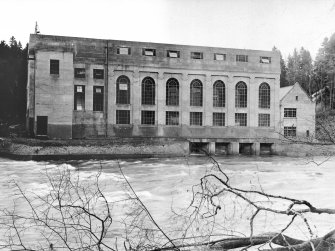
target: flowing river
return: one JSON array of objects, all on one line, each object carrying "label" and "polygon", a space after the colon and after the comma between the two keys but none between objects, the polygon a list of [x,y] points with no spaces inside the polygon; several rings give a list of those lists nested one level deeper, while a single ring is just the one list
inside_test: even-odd
[{"label": "flowing river", "polygon": [[[150,212],[152,216],[162,228],[169,229],[176,224],[173,219],[174,212],[182,210],[188,206],[192,198],[192,186],[198,184],[201,177],[213,166],[206,157],[191,157],[185,158],[125,160],[83,161],[54,161],[48,162],[18,161],[0,158],[0,170],[1,174],[0,187],[0,209],[12,208],[15,200],[18,196],[18,190],[13,181],[17,182],[24,191],[32,191],[36,194],[43,195],[50,188],[46,174],[53,175],[53,171],[63,167],[79,174],[82,179],[92,179],[101,165],[102,171],[100,179],[103,185],[103,192],[107,199],[111,203],[124,199],[128,191],[119,168],[120,165],[125,176],[138,196]],[[335,208],[335,158],[316,157],[312,159],[281,157],[276,156],[264,157],[235,156],[233,157],[216,157],[222,168],[229,177],[232,184],[244,189],[252,189],[257,188],[267,193],[307,200],[316,207],[325,208]],[[335,215],[320,214],[322,215],[309,215],[309,225],[314,236],[322,236],[334,228],[335,224]],[[279,216],[261,215],[255,223],[255,232],[278,232],[288,223]],[[221,221],[222,228],[228,228],[237,233],[249,234],[249,218],[243,219],[243,215],[248,213],[241,207],[242,212],[233,216],[242,219],[238,221],[229,221],[225,216],[218,214],[218,221]],[[112,211],[115,227],[112,228],[114,236],[122,236],[122,230],[120,222],[127,216],[127,209],[124,205],[112,207]],[[296,237],[308,239],[309,234],[303,223],[296,222],[290,229],[288,233]],[[16,205],[16,211],[24,213],[27,209],[20,207],[20,202]],[[234,210],[240,210],[239,205],[234,205]]]}]

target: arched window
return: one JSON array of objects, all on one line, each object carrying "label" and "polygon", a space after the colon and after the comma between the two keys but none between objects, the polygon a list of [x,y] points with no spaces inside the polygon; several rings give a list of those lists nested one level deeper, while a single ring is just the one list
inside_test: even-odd
[{"label": "arched window", "polygon": [[259,87],[259,108],[270,108],[270,86],[266,83],[262,83]]},{"label": "arched window", "polygon": [[192,81],[190,87],[190,105],[193,106],[202,106],[203,100],[203,87],[201,81],[197,79],[196,79]]},{"label": "arched window", "polygon": [[128,77],[124,76],[119,76],[116,82],[116,103],[119,104],[130,104],[130,81]]},{"label": "arched window", "polygon": [[179,83],[176,79],[172,78],[171,78],[167,81],[166,86],[166,105],[171,105],[178,106],[179,104]]},{"label": "arched window", "polygon": [[241,81],[237,83],[235,93],[235,106],[240,108],[244,108],[247,107],[247,85],[243,82]]},{"label": "arched window", "polygon": [[147,77],[143,79],[142,84],[142,105],[155,105],[155,84],[154,80],[150,77]]},{"label": "arched window", "polygon": [[215,82],[213,86],[213,106],[216,107],[225,107],[225,84],[220,80],[219,80]]}]

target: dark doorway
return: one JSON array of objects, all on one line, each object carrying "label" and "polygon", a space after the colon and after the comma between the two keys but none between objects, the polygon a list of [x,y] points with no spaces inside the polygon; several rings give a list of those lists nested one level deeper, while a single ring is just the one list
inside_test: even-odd
[{"label": "dark doorway", "polygon": [[193,154],[207,155],[208,153],[208,149],[209,151],[208,146],[210,144],[203,142],[190,142],[190,153]]},{"label": "dark doorway", "polygon": [[30,137],[34,137],[34,118],[29,118],[29,126],[28,124],[29,128],[29,135]]},{"label": "dark doorway", "polygon": [[263,155],[271,155],[272,153],[272,149],[271,151],[272,145],[272,143],[260,143],[260,154]]},{"label": "dark doorway", "polygon": [[48,117],[46,116],[37,116],[37,126],[36,135],[40,135],[44,136],[47,135],[48,119]]},{"label": "dark doorway", "polygon": [[252,143],[240,143],[239,146],[239,153],[245,155],[252,155]]},{"label": "dark doorway", "polygon": [[215,145],[215,154],[218,155],[227,155],[228,153],[228,145],[230,144],[226,143],[216,142]]}]

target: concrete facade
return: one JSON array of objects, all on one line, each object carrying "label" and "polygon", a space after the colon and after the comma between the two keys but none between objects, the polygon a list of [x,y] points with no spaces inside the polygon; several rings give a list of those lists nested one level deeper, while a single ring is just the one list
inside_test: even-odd
[{"label": "concrete facade", "polygon": [[[154,137],[183,138],[195,142],[214,142],[229,143],[228,152],[238,152],[238,143],[270,143],[279,138],[279,133],[281,124],[279,100],[280,94],[280,58],[278,52],[205,47],[182,45],[164,44],[68,37],[32,34],[29,42],[28,95],[27,125],[33,135],[38,135],[38,117],[42,116],[47,119],[46,138],[79,138],[140,137]],[[116,104],[117,78],[125,75],[130,81],[130,104]],[[141,105],[142,80],[150,76],[155,82],[155,105]],[[179,105],[172,106],[166,105],[166,83],[171,77],[179,81]],[[190,106],[190,84],[195,79],[200,80],[203,87],[203,101],[201,106]],[[213,107],[213,84],[219,79],[225,84],[225,107]],[[235,102],[236,86],[241,80],[247,85],[247,107],[237,108]],[[259,108],[259,86],[265,82],[270,88],[270,106],[266,108]],[[93,111],[93,89],[96,85],[103,87],[104,103],[102,111]],[[74,86],[85,86],[84,110],[74,110]],[[155,111],[155,120],[153,125],[141,124],[141,112],[146,110]],[[130,114],[130,124],[117,124],[116,110],[128,110]],[[166,111],[179,111],[179,121],[177,125],[166,125]],[[202,125],[190,125],[190,112],[202,112]],[[247,113],[247,126],[236,126],[235,113]],[[213,126],[213,116],[215,112],[224,114],[225,121],[224,126]],[[59,60],[59,74],[50,74],[50,60]],[[268,126],[259,126],[258,115],[269,114],[270,120]],[[93,69],[105,70],[103,79],[94,79]],[[74,68],[85,69],[85,76],[79,79],[74,76]],[[120,48],[130,48],[130,55],[119,55]],[[143,55],[144,49],[152,49],[156,52],[154,56]],[[168,50],[179,52],[179,58],[168,57]],[[247,55],[247,62],[237,62],[237,55]],[[192,52],[202,52],[202,58],[198,59],[191,58]],[[224,55],[224,60],[215,60],[215,54]],[[251,147],[255,153],[259,152],[259,145]],[[212,144],[209,151],[216,151]],[[263,56],[268,62],[262,62]]]},{"label": "concrete facade", "polygon": [[[316,105],[308,95],[302,88],[298,82],[292,86],[281,88],[280,113],[281,111],[281,137],[290,137],[290,135],[285,135],[285,128],[289,127],[293,127],[296,129],[296,133],[295,138],[303,140],[311,140],[315,138],[315,123],[316,109]],[[295,109],[296,113],[295,116],[289,116],[285,115],[285,109]]]}]

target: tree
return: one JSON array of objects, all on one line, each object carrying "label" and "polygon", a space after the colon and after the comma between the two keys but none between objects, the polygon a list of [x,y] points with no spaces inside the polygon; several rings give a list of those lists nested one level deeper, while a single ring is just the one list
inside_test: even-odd
[{"label": "tree", "polygon": [[308,94],[311,94],[311,90],[310,86],[312,71],[312,59],[309,51],[301,47],[300,51],[298,53],[297,49],[294,49],[293,54],[288,56],[287,71],[287,76],[289,84],[290,85],[292,85],[298,82]]},{"label": "tree", "polygon": [[285,62],[279,49],[278,49],[274,46],[272,49],[272,51],[278,51],[280,55],[280,67],[281,71],[280,78],[280,87],[284,87],[289,85],[289,83],[287,79],[287,68]]}]

